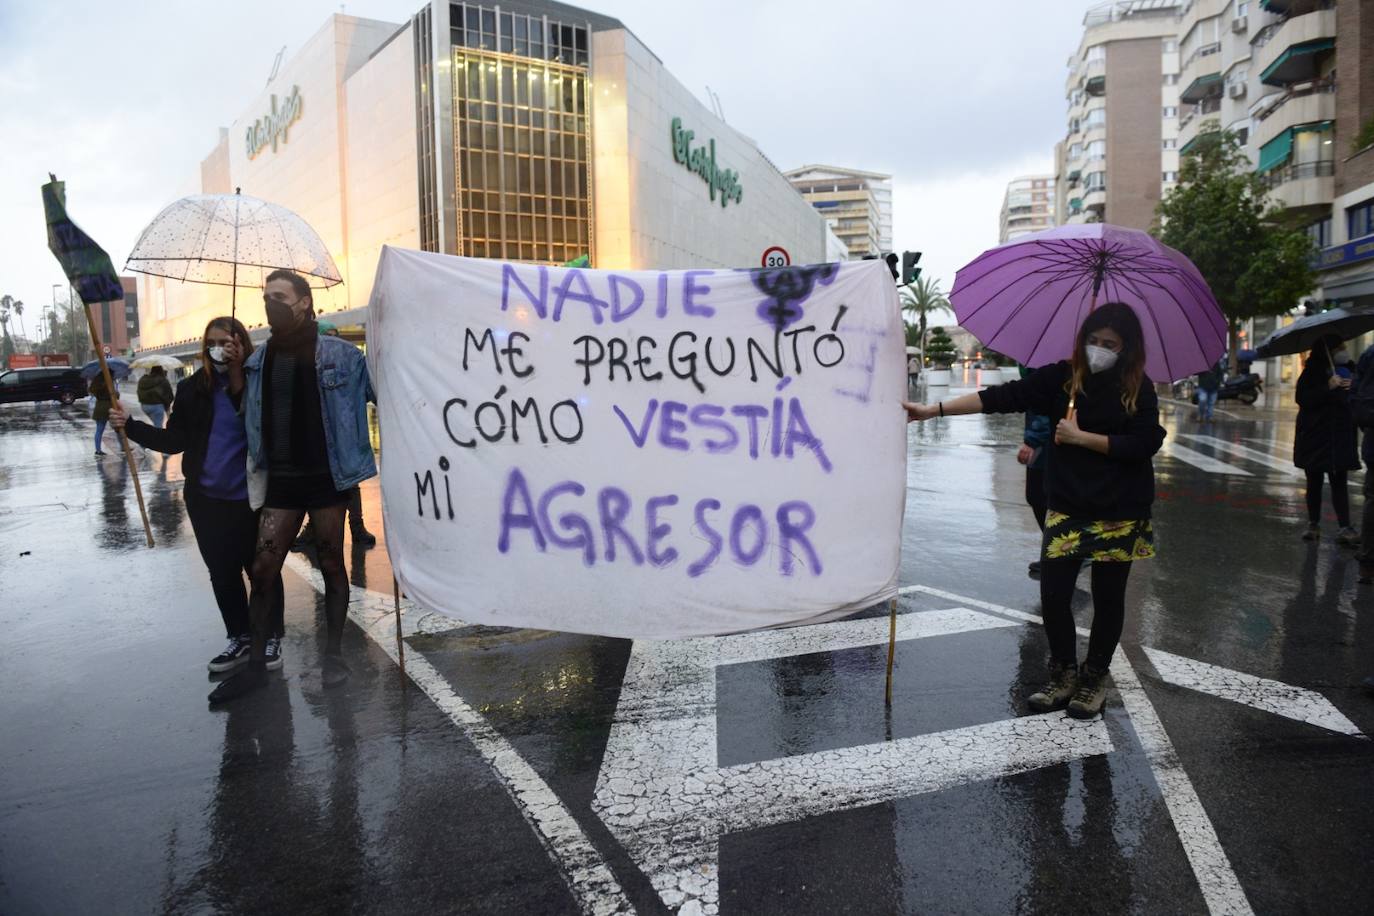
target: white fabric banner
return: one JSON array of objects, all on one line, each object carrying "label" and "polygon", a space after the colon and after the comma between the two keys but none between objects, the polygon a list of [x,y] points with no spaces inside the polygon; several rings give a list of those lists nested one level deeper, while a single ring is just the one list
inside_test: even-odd
[{"label": "white fabric banner", "polygon": [[379,403],[382,444],[381,476],[387,545],[404,592],[426,607],[472,622],[637,638],[699,636],[818,621],[874,604],[895,595],[905,494],[905,344],[894,285],[882,261],[769,269],[614,272],[468,259],[385,247],[368,309],[368,360]]}]

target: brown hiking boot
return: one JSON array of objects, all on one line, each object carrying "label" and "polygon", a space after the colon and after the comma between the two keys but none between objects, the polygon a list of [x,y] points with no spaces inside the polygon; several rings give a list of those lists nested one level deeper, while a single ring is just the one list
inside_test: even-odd
[{"label": "brown hiking boot", "polygon": [[1086,664],[1079,670],[1076,691],[1067,705],[1067,713],[1074,718],[1087,719],[1094,717],[1101,713],[1106,697],[1106,671],[1094,668]]},{"label": "brown hiking boot", "polygon": [[1034,712],[1043,713],[1064,709],[1074,695],[1077,688],[1078,669],[1076,663],[1066,663],[1051,660],[1048,683],[1027,698],[1027,704]]}]

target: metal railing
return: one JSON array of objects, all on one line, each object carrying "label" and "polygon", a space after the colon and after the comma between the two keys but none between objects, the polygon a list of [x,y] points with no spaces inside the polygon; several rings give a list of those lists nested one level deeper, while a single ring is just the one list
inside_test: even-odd
[{"label": "metal railing", "polygon": [[1260,121],[1266,120],[1292,100],[1316,94],[1327,94],[1336,92],[1336,84],[1333,80],[1319,80],[1295,85],[1291,87],[1271,105],[1262,111],[1256,112],[1254,116]]},{"label": "metal railing", "polygon": [[1334,160],[1318,160],[1310,162],[1292,164],[1272,170],[1261,176],[1261,182],[1264,187],[1271,190],[1283,184],[1296,180],[1318,177],[1330,177],[1334,175]]},{"label": "metal railing", "polygon": [[1222,47],[1220,42],[1214,42],[1202,46],[1194,50],[1183,64],[1180,70],[1186,70],[1189,65],[1199,58],[1208,56],[1220,53]]}]

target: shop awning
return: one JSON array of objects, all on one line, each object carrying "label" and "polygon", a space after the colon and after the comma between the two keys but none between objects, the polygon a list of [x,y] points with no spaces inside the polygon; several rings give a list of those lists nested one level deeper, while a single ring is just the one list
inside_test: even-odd
[{"label": "shop awning", "polygon": [[1199,76],[1190,83],[1180,94],[1180,101],[1188,103],[1196,103],[1207,97],[1221,94],[1222,84],[1222,77],[1219,72]]},{"label": "shop awning", "polygon": [[1317,77],[1316,66],[1313,55],[1335,47],[1334,38],[1322,38],[1299,43],[1289,48],[1262,72],[1260,79],[1262,83],[1270,85],[1284,85]]},{"label": "shop awning", "polygon": [[1180,156],[1185,156],[1195,147],[1203,135],[1200,133],[1196,135],[1181,147],[1179,148],[1178,152]]},{"label": "shop awning", "polygon": [[1259,151],[1259,159],[1256,170],[1261,173],[1267,172],[1287,161],[1291,154],[1294,130],[1289,128],[1261,147]]}]

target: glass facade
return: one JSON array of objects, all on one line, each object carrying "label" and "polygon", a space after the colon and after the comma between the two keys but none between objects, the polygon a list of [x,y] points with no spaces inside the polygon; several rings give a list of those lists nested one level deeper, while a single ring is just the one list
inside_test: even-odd
[{"label": "glass facade", "polygon": [[469,4],[454,4],[452,15],[453,113],[459,223],[459,255],[561,264],[585,254],[593,258],[588,59],[588,28]]}]

